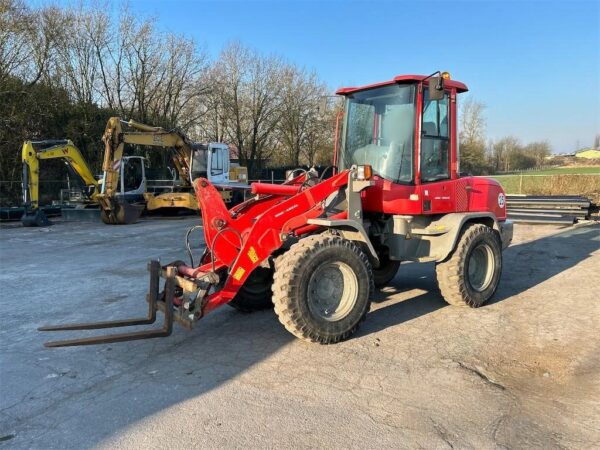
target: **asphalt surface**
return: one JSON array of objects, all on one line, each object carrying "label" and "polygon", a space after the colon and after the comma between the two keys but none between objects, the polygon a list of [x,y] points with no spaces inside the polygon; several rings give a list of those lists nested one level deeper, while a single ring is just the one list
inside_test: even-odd
[{"label": "asphalt surface", "polygon": [[162,262],[186,258],[182,237],[194,219],[148,221],[129,226],[113,226],[60,223],[46,229],[0,228],[1,285],[0,360],[0,448],[34,449],[242,447],[279,448],[591,448],[600,446],[600,225],[571,228],[515,226],[515,243],[505,253],[501,287],[492,303],[476,310],[446,306],[436,288],[433,265],[405,264],[391,286],[378,293],[369,316],[358,334],[347,342],[327,347],[298,341],[286,332],[272,311],[244,315],[226,306],[205,317],[191,333],[177,326],[169,338],[87,347],[48,349],[41,346],[46,339],[89,335],[95,332],[39,333],[37,327],[50,323],[113,319],[145,315],[146,261],[160,256]]}]

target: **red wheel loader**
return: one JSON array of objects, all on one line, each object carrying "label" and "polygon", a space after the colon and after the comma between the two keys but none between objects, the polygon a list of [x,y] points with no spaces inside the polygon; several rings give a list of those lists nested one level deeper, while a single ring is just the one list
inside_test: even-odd
[{"label": "red wheel loader", "polygon": [[460,175],[457,137],[457,95],[468,90],[464,84],[450,79],[446,72],[427,76],[405,75],[374,85],[339,89],[337,93],[345,98],[345,110],[338,123],[333,176],[322,180],[309,171],[281,185],[261,183],[250,186],[253,197],[228,210],[216,188],[205,177],[194,180],[195,194],[202,213],[206,249],[198,264],[177,261],[163,266],[157,261],[149,262],[150,282],[148,318],[46,327],[42,330],[95,329],[155,322],[157,309],[165,313],[163,328],[137,332],[45,343],[50,347],[105,343],[170,335],[174,320],[189,329],[215,308],[227,304],[246,312],[272,306],[285,328],[299,338],[324,344],[336,343],[353,335],[368,313],[374,286],[385,286],[396,274],[402,261],[435,262],[439,286],[444,299],[452,305],[479,307],[492,297],[498,286],[502,268],[502,251],[512,240],[512,225],[506,218],[505,192],[496,180]]}]

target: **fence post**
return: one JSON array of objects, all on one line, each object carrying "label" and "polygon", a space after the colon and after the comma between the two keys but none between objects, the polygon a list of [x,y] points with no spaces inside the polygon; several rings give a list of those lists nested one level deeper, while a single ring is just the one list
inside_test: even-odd
[{"label": "fence post", "polygon": [[520,177],[519,188],[519,194],[522,194],[522,186],[523,180],[523,176],[521,173]]}]

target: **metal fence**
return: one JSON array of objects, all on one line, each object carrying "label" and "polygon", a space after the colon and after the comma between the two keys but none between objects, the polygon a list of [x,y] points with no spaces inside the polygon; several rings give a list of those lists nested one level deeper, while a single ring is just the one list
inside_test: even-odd
[{"label": "metal fence", "polygon": [[[9,180],[7,181],[0,181],[0,207],[22,206],[22,184],[21,180]],[[52,204],[60,199],[61,190],[68,189],[72,186],[67,180],[41,180],[39,184],[40,205]]]},{"label": "metal fence", "polygon": [[597,202],[600,197],[600,173],[598,174],[524,174],[502,175],[492,175],[491,177],[500,182],[505,190],[508,194],[545,195],[581,195],[586,196]]}]

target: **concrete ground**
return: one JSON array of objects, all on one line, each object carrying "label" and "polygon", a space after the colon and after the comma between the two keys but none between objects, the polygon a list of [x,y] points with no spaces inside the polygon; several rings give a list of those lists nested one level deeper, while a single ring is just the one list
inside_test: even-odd
[{"label": "concrete ground", "polygon": [[88,347],[46,349],[41,345],[48,339],[82,335],[77,333],[43,334],[35,330],[43,324],[140,316],[145,313],[146,260],[159,256],[163,262],[185,258],[183,236],[192,219],[147,221],[129,226],[80,225],[63,223],[41,229],[5,228],[0,230],[1,285],[0,360],[0,447],[33,449],[246,447],[275,448],[591,448],[600,446],[600,226],[568,228],[516,226],[515,243],[505,252],[502,282],[494,301],[477,310],[446,306],[436,288],[433,265],[404,264],[392,286],[378,293],[371,312],[357,336],[333,347],[300,342],[287,333],[272,311],[244,315],[226,306],[204,318],[192,333],[177,327],[170,338]]}]

